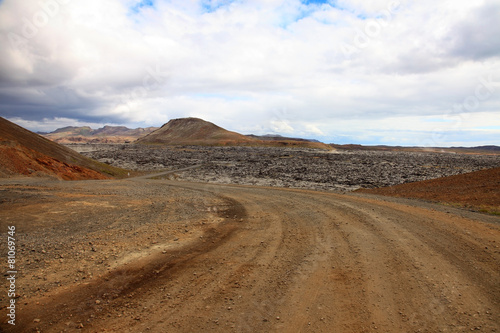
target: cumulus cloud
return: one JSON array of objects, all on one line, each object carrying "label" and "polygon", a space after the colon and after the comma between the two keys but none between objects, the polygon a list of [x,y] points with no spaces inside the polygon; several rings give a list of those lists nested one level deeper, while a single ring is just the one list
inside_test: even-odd
[{"label": "cumulus cloud", "polygon": [[[158,126],[174,117],[198,116],[230,129],[246,133],[300,135],[333,142],[349,138],[359,143],[418,144],[422,136],[433,137],[435,124],[421,120],[430,117],[441,119],[462,114],[481,115],[474,141],[483,133],[485,144],[490,142],[499,129],[480,130],[489,122],[485,119],[498,117],[500,81],[499,6],[495,0],[440,2],[426,0],[418,1],[270,0],[240,1],[220,0],[90,0],[83,2],[71,0],[4,0],[0,5],[0,115],[21,121],[33,128],[59,127],[56,118],[66,125],[68,119],[80,124],[126,124],[130,126]],[[408,136],[378,134],[382,132],[408,132]],[[418,132],[412,132],[416,119],[420,127]],[[447,132],[466,129],[461,128],[443,128]],[[414,122],[396,121],[414,117]],[[491,81],[485,88],[483,80]]]}]

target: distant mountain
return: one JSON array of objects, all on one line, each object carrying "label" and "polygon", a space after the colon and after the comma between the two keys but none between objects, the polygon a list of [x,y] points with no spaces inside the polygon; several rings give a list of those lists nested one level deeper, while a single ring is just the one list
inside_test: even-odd
[{"label": "distant mountain", "polygon": [[395,151],[418,152],[452,153],[491,154],[500,154],[500,147],[493,145],[482,146],[472,147],[421,147],[413,146],[415,147],[392,146],[379,145],[373,146],[368,146],[356,144],[345,144],[341,145],[337,144],[330,144],[331,147],[338,150],[359,150],[382,151]]},{"label": "distant mountain", "polygon": [[260,136],[249,134],[251,135],[246,135],[249,137],[261,140],[270,141],[291,141],[310,142],[314,142],[319,143],[320,141],[312,139],[293,138],[289,137],[285,137],[280,135],[274,134],[268,134]]},{"label": "distant mountain", "polygon": [[477,151],[485,151],[500,152],[500,146],[490,145],[484,145],[486,146],[468,147],[462,147],[452,148],[455,149],[459,149]]},{"label": "distant mountain", "polygon": [[132,129],[122,126],[107,126],[94,130],[87,126],[79,127],[70,126],[61,128],[49,133],[38,133],[55,142],[64,144],[73,143],[123,143],[132,142],[158,129],[157,127],[153,127]]},{"label": "distant mountain", "polygon": [[141,144],[187,145],[226,146],[262,146],[285,147],[304,147],[311,148],[330,149],[329,146],[319,142],[314,142],[302,139],[295,139],[272,137],[268,137],[264,138],[250,135],[244,135],[224,129],[210,122],[197,118],[181,118],[171,120],[159,129],[137,140],[136,143]]},{"label": "distant mountain", "polygon": [[53,142],[35,133],[29,131],[5,119],[0,117],[0,177],[7,177],[23,175],[28,176],[34,176],[49,175],[66,180],[89,179],[105,179],[112,175],[117,175],[124,170],[111,167],[100,163],[83,156],[68,148]]},{"label": "distant mountain", "polygon": [[[69,126],[67,127],[61,128],[56,130],[53,132],[51,132],[55,134],[62,133],[71,133],[74,135],[89,135],[91,134],[93,130],[88,126],[79,127]],[[52,133],[48,133],[46,134],[50,134]]]}]

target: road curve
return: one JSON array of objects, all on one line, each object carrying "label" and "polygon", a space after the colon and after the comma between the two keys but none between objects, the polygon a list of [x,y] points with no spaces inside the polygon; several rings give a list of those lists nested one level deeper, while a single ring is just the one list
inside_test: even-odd
[{"label": "road curve", "polygon": [[[155,253],[124,268],[118,267],[107,275],[84,287],[76,286],[69,291],[75,298],[52,295],[44,313],[45,331],[58,331],[67,328],[53,305],[65,302],[63,315],[93,319],[79,330],[92,332],[285,332],[461,332],[477,330],[484,332],[500,332],[500,226],[498,218],[487,218],[478,214],[461,215],[454,210],[447,211],[433,206],[424,206],[416,202],[381,201],[375,197],[336,194],[310,191],[237,186],[227,186],[140,179],[119,182],[136,186],[200,192],[225,199],[228,205],[220,214],[224,221],[215,229],[206,232],[199,240],[169,254]],[[111,293],[118,290],[99,311],[83,303],[80,296],[90,299]],[[26,316],[34,319],[36,310],[28,307]],[[37,325],[28,324],[26,330]]]},{"label": "road curve", "polygon": [[168,175],[190,170],[199,168],[203,165],[199,164],[179,169],[172,170],[159,172],[155,173],[149,173],[145,175],[128,178],[128,180],[140,180],[149,179],[157,177],[162,177]]}]

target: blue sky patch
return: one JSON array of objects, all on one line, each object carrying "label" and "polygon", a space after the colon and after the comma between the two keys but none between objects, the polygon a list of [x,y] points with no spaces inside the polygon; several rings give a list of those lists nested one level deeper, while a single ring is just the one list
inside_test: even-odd
[{"label": "blue sky patch", "polygon": [[487,130],[500,130],[500,126],[483,126],[479,127],[474,128],[476,129]]},{"label": "blue sky patch", "polygon": [[[314,12],[318,10],[318,7],[324,4],[331,5],[329,6],[336,7],[333,5],[333,1],[325,0],[302,0],[301,3],[306,6],[300,6],[300,9],[296,13],[292,14],[285,15],[283,16],[279,25],[282,29],[287,29],[289,25],[299,21],[307,17],[311,16]],[[326,24],[328,22],[320,22]]]},{"label": "blue sky patch", "polygon": [[202,3],[202,7],[203,11],[209,13],[217,11],[220,7],[225,7],[236,1],[237,0],[203,0]]},{"label": "blue sky patch", "polygon": [[154,4],[153,0],[141,0],[143,1],[139,1],[138,3],[131,7],[131,11],[135,13],[136,13],[140,12],[143,8],[147,8],[150,7],[154,8]]},{"label": "blue sky patch", "polygon": [[330,1],[326,0],[302,0],[301,2],[306,5],[315,5],[330,4]]}]

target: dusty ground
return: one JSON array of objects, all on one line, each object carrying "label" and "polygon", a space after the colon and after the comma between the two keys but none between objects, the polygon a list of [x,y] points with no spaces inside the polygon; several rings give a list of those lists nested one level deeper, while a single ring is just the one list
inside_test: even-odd
[{"label": "dusty ground", "polygon": [[[463,332],[467,331],[500,332],[500,218],[420,202],[363,195],[348,195],[300,190],[199,184],[147,179],[64,182],[35,179],[0,180],[0,229],[5,239],[8,224],[17,226],[18,292],[17,326],[6,325],[3,314],[1,327],[7,332],[207,332]],[[6,305],[6,292],[1,292],[1,304]]]}]

